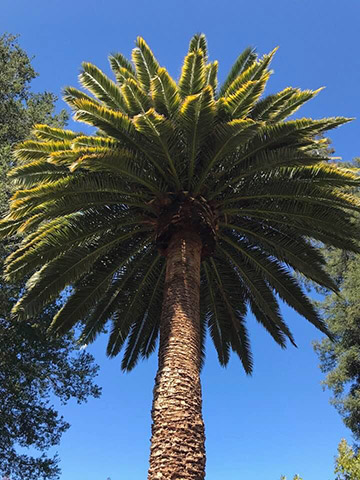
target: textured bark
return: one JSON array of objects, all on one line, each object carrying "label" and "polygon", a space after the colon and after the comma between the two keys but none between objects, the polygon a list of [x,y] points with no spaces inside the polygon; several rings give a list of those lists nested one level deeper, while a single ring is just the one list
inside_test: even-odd
[{"label": "textured bark", "polygon": [[159,366],[155,382],[152,416],[152,439],[148,480],[201,480],[205,478],[205,443],[204,425],[202,417],[202,406],[200,376],[200,314],[199,310],[200,270],[202,243],[198,234],[181,231],[174,234],[167,249],[167,264],[160,332]]}]

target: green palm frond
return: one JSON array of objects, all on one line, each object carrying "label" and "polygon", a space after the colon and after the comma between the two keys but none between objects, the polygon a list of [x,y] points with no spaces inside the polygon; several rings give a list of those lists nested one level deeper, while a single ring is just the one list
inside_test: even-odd
[{"label": "green palm frond", "polygon": [[210,261],[210,266],[209,270],[213,276],[214,282],[218,293],[217,296],[219,303],[219,308],[223,307],[223,310],[228,323],[226,330],[228,331],[230,345],[232,349],[239,357],[246,373],[250,374],[252,370],[252,359],[250,349],[250,345],[247,330],[245,324],[245,317],[247,312],[245,291],[232,269],[227,268],[227,265],[218,258],[212,258]]},{"label": "green palm frond", "polygon": [[[126,192],[125,186],[123,190],[121,183],[113,175],[105,174],[101,175],[95,172],[82,172],[77,175],[73,174],[51,183],[43,184],[28,190],[23,190],[19,191],[14,194],[10,212],[8,217],[13,220],[24,218],[31,214],[38,213],[37,207],[41,207],[46,201],[60,201],[65,199],[65,197],[72,197],[76,202],[76,196],[83,194],[87,194],[90,201],[94,193],[94,200],[101,200],[102,195],[111,194],[117,194],[117,197],[113,197],[117,202],[126,201],[126,197],[132,197],[131,193]],[[105,197],[108,203],[110,197]],[[97,197],[98,193],[101,196]]]},{"label": "green palm frond", "polygon": [[77,100],[83,100],[88,101],[92,103],[101,107],[101,103],[91,96],[78,89],[71,87],[68,86],[63,89],[63,99],[71,108],[76,109],[77,108],[76,104]]},{"label": "green palm frond", "polygon": [[261,95],[265,89],[266,83],[268,79],[268,75],[263,75],[261,79],[256,81],[250,81],[245,83],[237,90],[233,94],[226,97],[225,105],[231,114],[233,118],[246,118]]},{"label": "green palm frond", "polygon": [[[250,137],[248,142],[243,142],[243,148],[240,143],[236,157],[228,157],[229,163],[229,167],[233,168],[239,164],[246,165],[245,160],[252,165],[252,158],[262,152],[266,152],[265,155],[271,155],[273,150],[281,148],[296,148],[302,150],[304,146],[309,146],[313,145],[312,149],[316,151],[316,145],[313,144],[312,136],[320,135],[324,131],[335,128],[350,121],[350,119],[338,117],[320,120],[302,119],[284,122],[273,125],[269,124],[265,126],[254,122],[254,134]],[[227,186],[226,182],[218,185],[212,196],[219,195]],[[216,178],[217,181],[229,171],[227,168],[223,168],[218,174]],[[211,165],[211,167],[215,166],[218,159],[217,156]],[[225,156],[220,149],[222,159]],[[233,121],[228,124],[229,126],[237,121]],[[322,156],[318,160],[325,160]],[[230,146],[234,145],[230,141]],[[224,154],[228,154],[227,149]],[[238,180],[237,176],[234,180]],[[226,139],[226,132],[224,136]]]},{"label": "green palm frond", "polygon": [[70,141],[74,140],[77,136],[81,135],[81,133],[63,129],[59,128],[51,127],[47,125],[41,124],[36,124],[31,132],[40,140],[49,141]]},{"label": "green palm frond", "polygon": [[167,115],[171,117],[176,114],[180,106],[181,100],[176,83],[169,75],[165,68],[159,68],[156,74],[151,81],[151,94],[153,103],[156,111],[161,114]]},{"label": "green palm frond", "polygon": [[117,110],[125,111],[125,102],[119,87],[113,82],[96,66],[88,62],[83,62],[82,67],[83,69],[79,76],[79,80],[82,86],[88,90],[107,107]]},{"label": "green palm frond", "polygon": [[[106,256],[111,256],[111,264],[109,260],[111,272],[115,273],[117,269],[114,263],[114,258],[109,254],[124,240],[131,238],[138,237],[139,230],[135,230],[121,235],[117,235],[111,234],[96,241],[88,245],[74,247],[69,251],[60,255],[53,260],[46,264],[27,281],[27,292],[14,307],[13,312],[21,318],[28,318],[34,315],[40,311],[49,299],[56,299],[65,288],[81,278],[93,268],[97,260],[106,258]],[[96,289],[101,290],[103,283],[99,280]],[[107,278],[110,278],[109,273]],[[75,312],[73,312],[75,318]]]},{"label": "green palm frond", "polygon": [[84,169],[95,172],[111,172],[120,176],[119,183],[125,179],[130,182],[141,185],[154,193],[160,193],[160,191],[157,184],[153,182],[149,176],[149,174],[141,163],[137,162],[132,152],[125,149],[94,149],[94,152],[87,152],[81,155],[70,167],[70,171],[73,172],[79,169]]},{"label": "green palm frond", "polygon": [[[133,208],[134,210],[146,212],[151,215],[155,212],[150,203],[152,197],[136,192],[124,192],[120,193],[98,192],[87,192],[83,193],[70,193],[59,197],[54,200],[46,200],[34,205],[30,204],[25,206],[22,210],[8,213],[9,215],[0,221],[0,238],[9,229],[15,234],[15,229],[20,233],[30,233],[45,221],[73,213],[80,212],[94,211],[100,207],[110,207],[126,204],[127,208]],[[12,217],[16,217],[15,221]]]},{"label": "green palm frond", "polygon": [[[110,319],[114,317],[118,309],[125,308],[128,304],[128,293],[132,289],[128,287],[135,279],[139,280],[139,276],[143,268],[147,268],[149,261],[152,262],[155,252],[153,248],[149,245],[149,239],[133,245],[125,255],[122,255],[120,263],[117,260],[117,272],[114,276],[111,272],[109,278],[107,270],[100,278],[100,283],[105,274],[104,280],[106,284],[110,279],[107,289],[101,298],[87,316],[87,321],[82,331],[80,341],[84,343],[92,342]],[[82,301],[86,302],[91,301],[91,294],[93,289],[97,287],[96,277],[92,275],[89,281],[83,286],[79,285],[78,291],[76,295]]]},{"label": "green palm frond", "polygon": [[236,119],[224,124],[218,125],[215,127],[213,132],[214,144],[206,154],[208,158],[202,172],[200,173],[198,182],[194,189],[194,193],[199,193],[209,173],[215,167],[219,164],[224,157],[228,156],[240,147],[241,145],[246,144],[253,138],[259,128],[258,124],[251,120]]},{"label": "green palm frond", "polygon": [[212,282],[212,278],[206,263],[204,263],[203,268],[205,275],[203,282],[206,282],[206,287],[203,292],[202,300],[205,305],[203,308],[205,312],[205,319],[202,320],[206,322],[217,353],[220,364],[224,366],[229,362],[230,354],[230,344],[226,327],[228,321],[227,314],[224,315],[224,307],[223,303],[218,301],[216,285]]},{"label": "green palm frond", "polygon": [[[110,357],[117,356],[128,336],[128,346],[123,357],[122,368],[130,370],[134,365],[133,363],[138,353],[135,343],[136,337],[135,338],[136,326],[130,334],[132,323],[137,321],[145,316],[150,295],[154,285],[161,271],[158,267],[161,261],[161,256],[155,251],[155,257],[151,263],[144,268],[144,263],[141,268],[141,277],[138,276],[140,270],[137,270],[136,280],[132,278],[127,282],[135,280],[132,290],[136,284],[136,290],[131,299],[122,297],[123,302],[119,306],[113,320],[113,325],[107,348],[107,352]],[[126,283],[126,287],[130,286]]]},{"label": "green palm frond", "polygon": [[292,96],[296,95],[299,90],[295,88],[288,87],[278,93],[269,95],[262,99],[257,102],[253,109],[251,113],[251,117],[255,120],[262,121],[269,121],[272,117],[274,115],[278,114],[286,103]]},{"label": "green palm frond", "polygon": [[314,247],[305,239],[288,229],[282,231],[280,227],[275,228],[272,224],[263,220],[259,221],[244,218],[237,224],[220,223],[219,227],[235,232],[242,238],[246,237],[251,242],[260,246],[262,250],[269,256],[276,258],[298,272],[301,272],[314,281],[323,285],[330,290],[336,291],[337,287],[335,282],[327,273],[323,267],[325,261],[318,249]]},{"label": "green palm frond", "polygon": [[28,189],[36,185],[43,183],[54,182],[63,177],[68,175],[68,171],[66,167],[59,166],[52,164],[45,160],[36,160],[29,163],[17,167],[10,172],[9,176],[13,181],[14,185],[20,188]]},{"label": "green palm frond", "polygon": [[321,331],[329,335],[325,322],[321,320],[313,305],[304,294],[296,281],[282,265],[257,249],[256,245],[252,245],[241,240],[237,237],[226,235],[221,235],[221,239],[223,240],[242,256],[243,262],[250,264],[252,268],[264,278],[274,291],[278,294],[280,298]]},{"label": "green palm frond", "polygon": [[288,327],[283,320],[281,316],[278,303],[271,288],[260,273],[250,264],[243,259],[231,246],[224,245],[218,248],[239,276],[244,286],[248,292],[248,300],[252,310],[256,318],[266,329],[277,343],[284,348],[286,345],[286,337],[294,344],[293,337]]},{"label": "green palm frond", "polygon": [[131,79],[127,79],[122,85],[121,90],[123,96],[126,103],[127,111],[132,115],[136,115],[140,113],[145,113],[150,107],[150,101],[148,96],[141,88],[137,81]]},{"label": "green palm frond", "polygon": [[74,139],[71,145],[74,151],[78,151],[82,149],[91,148],[99,148],[101,149],[106,148],[110,148],[115,150],[117,148],[122,148],[122,144],[116,140],[110,137],[104,137],[99,135],[95,136],[84,135],[80,135]]},{"label": "green palm frond", "polygon": [[207,41],[205,35],[201,33],[199,33],[194,35],[190,41],[189,46],[189,53],[194,52],[198,50],[202,50],[203,53],[205,58],[205,62],[207,59],[208,54]]},{"label": "green palm frond", "polygon": [[131,63],[125,56],[120,53],[114,53],[109,56],[109,61],[111,68],[115,75],[117,82],[120,86],[129,78],[135,79],[136,73]]},{"label": "green palm frond", "polygon": [[71,140],[57,141],[52,141],[44,142],[38,141],[28,140],[17,145],[14,151],[14,156],[19,162],[24,163],[31,162],[35,160],[45,160],[49,158],[51,153],[56,152],[62,151],[66,149],[71,147]]},{"label": "green palm frond", "polygon": [[218,83],[217,75],[218,73],[218,63],[219,62],[215,61],[214,62],[207,64],[205,69],[206,85],[210,85],[213,89],[213,91],[215,94],[217,89]]},{"label": "green palm frond", "polygon": [[230,71],[227,77],[223,83],[220,89],[219,94],[220,97],[224,96],[224,95],[228,88],[239,75],[244,71],[245,71],[254,64],[257,58],[256,50],[251,47],[247,47],[238,57],[235,62]]},{"label": "green palm frond", "polygon": [[[240,179],[238,184],[235,183],[237,194],[237,198],[231,192],[216,204],[223,207],[230,204],[239,208],[243,206],[247,207],[250,203],[254,205],[258,202],[265,205],[268,200],[278,205],[283,200],[288,201],[298,205],[303,202],[309,204],[327,206],[332,207],[336,205],[345,209],[356,211],[360,211],[360,200],[356,198],[352,195],[335,188],[326,188],[314,180],[319,171],[317,167],[307,168],[300,168],[301,176],[296,178],[296,168],[291,169],[290,174],[283,169],[261,172],[261,174],[245,179]],[[339,182],[347,182],[350,180],[343,177],[336,179]]]},{"label": "green palm frond", "polygon": [[204,142],[207,136],[211,133],[216,113],[216,104],[214,100],[213,90],[211,86],[207,86],[200,94],[187,97],[183,103],[180,110],[178,119],[180,124],[186,135],[187,143],[188,173],[188,188],[190,189],[195,169],[197,157]]},{"label": "green palm frond", "polygon": [[[167,173],[166,178],[180,188],[180,183],[173,156],[171,150],[172,137],[174,137],[174,131],[172,123],[165,117],[158,114],[155,110],[151,109],[142,115],[137,115],[133,120],[136,130],[151,141],[152,145],[150,146],[152,154],[152,158],[163,158],[162,164],[167,163],[171,177]],[[157,160],[156,165],[159,171],[159,163]]]},{"label": "green palm frond", "polygon": [[256,81],[261,80],[264,76],[267,80],[270,73],[268,69],[273,57],[277,50],[277,47],[273,51],[268,54],[263,56],[260,60],[252,63],[233,80],[229,85],[225,91],[221,96],[227,97],[233,94],[244,85],[250,81]]},{"label": "green palm frond", "polygon": [[281,111],[275,114],[272,114],[270,118],[272,122],[278,122],[284,120],[288,117],[294,113],[305,103],[316,96],[319,92],[323,90],[323,88],[320,88],[314,91],[310,90],[306,90],[302,91],[298,89],[285,103],[282,107]]},{"label": "green palm frond", "polygon": [[137,363],[140,356],[147,358],[155,347],[155,343],[160,325],[159,311],[161,311],[163,297],[162,293],[165,274],[165,263],[158,258],[154,260],[155,265],[147,275],[147,282],[150,292],[142,301],[142,309],[139,309],[138,319],[133,321],[122,363],[121,365],[123,370],[128,371],[132,370]]},{"label": "green palm frond", "polygon": [[189,53],[185,58],[180,77],[178,84],[179,91],[180,95],[184,98],[190,95],[194,95],[200,92],[206,83],[206,79],[205,58],[203,50],[197,50]]},{"label": "green palm frond", "polygon": [[156,75],[158,70],[160,66],[155,57],[153,53],[142,37],[138,37],[136,43],[137,47],[132,51],[132,59],[135,66],[136,73],[136,77],[140,85],[144,92],[148,93],[150,89],[151,79]]},{"label": "green palm frond", "polygon": [[131,130],[131,122],[128,116],[120,112],[104,107],[99,106],[95,102],[84,99],[76,99],[73,103],[73,107],[75,111],[74,118],[77,120],[98,128],[102,130],[109,135],[120,140],[129,140],[130,136],[129,134]]},{"label": "green palm frond", "polygon": [[11,254],[7,259],[5,273],[12,281],[23,277],[43,262],[53,261],[58,256],[75,246],[80,246],[96,240],[110,232],[109,224],[113,222],[116,223],[116,231],[121,232],[142,224],[143,217],[135,216],[129,216],[126,211],[122,212],[117,208],[102,207],[91,211],[86,211],[57,218],[49,222],[38,228],[35,236],[30,236],[29,241],[22,244],[21,247]]},{"label": "green palm frond", "polygon": [[[107,297],[112,288],[112,283],[117,281],[119,275],[127,277],[128,270],[134,264],[138,257],[143,258],[143,251],[149,242],[149,238],[141,241],[135,241],[126,247],[126,242],[120,250],[116,249],[95,266],[92,273],[75,284],[73,293],[64,307],[56,314],[50,327],[54,331],[59,333],[66,331],[79,321],[88,317],[92,310],[98,307],[100,301]],[[107,315],[103,316],[99,315],[97,318],[97,327],[99,327],[99,322],[103,320],[103,326],[109,318]],[[93,339],[96,335],[96,331],[92,331]]]}]

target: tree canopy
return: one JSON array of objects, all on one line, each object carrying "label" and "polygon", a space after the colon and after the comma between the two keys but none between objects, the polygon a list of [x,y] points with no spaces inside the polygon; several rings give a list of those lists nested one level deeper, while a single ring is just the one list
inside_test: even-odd
[{"label": "tree canopy", "polygon": [[[122,368],[131,369],[140,356],[148,356],[154,349],[159,327],[157,312],[161,309],[161,294],[152,295],[155,278],[158,286],[164,281],[163,253],[180,217],[184,202],[191,203],[193,221],[203,224],[202,236],[205,245],[202,266],[202,284],[207,285],[202,296],[202,309],[221,363],[227,364],[231,348],[238,354],[247,373],[253,368],[244,320],[248,308],[281,346],[294,338],[280,315],[276,294],[322,331],[327,332],[326,326],[289,272],[289,268],[301,271],[309,278],[335,291],[336,286],[325,270],[322,255],[306,238],[311,236],[318,241],[350,250],[358,249],[352,237],[343,233],[352,227],[352,212],[359,209],[359,200],[340,192],[339,187],[358,182],[353,172],[323,163],[327,143],[319,135],[350,120],[343,118],[286,120],[303,104],[320,92],[287,88],[277,94],[260,99],[271,73],[269,66],[275,51],[259,59],[252,49],[245,50],[238,58],[223,85],[217,89],[217,62],[208,62],[206,40],[200,34],[192,40],[177,84],[159,64],[143,39],[139,38],[133,53],[133,65],[119,53],[109,57],[117,82],[113,82],[94,65],[84,62],[79,81],[91,95],[71,87],[66,87],[64,98],[74,111],[74,118],[98,128],[95,137],[39,125],[34,130],[35,139],[18,146],[16,153],[20,166],[10,173],[18,189],[12,200],[12,210],[2,224],[2,235],[10,234],[19,228],[27,234],[23,246],[8,259],[7,277],[15,279],[44,265],[29,281],[27,291],[13,311],[23,319],[39,310],[68,284],[73,286],[72,296],[54,318],[53,331],[63,332],[87,316],[82,338],[84,342],[92,341],[111,317],[112,323],[108,353],[115,356],[129,338]],[[134,302],[127,294],[137,285]]]},{"label": "tree canopy", "polygon": [[[356,440],[360,441],[360,324],[359,320],[360,304],[360,255],[348,252],[342,252],[336,249],[327,249],[326,252],[328,272],[336,282],[340,291],[340,296],[334,293],[326,295],[325,299],[318,304],[321,310],[322,315],[332,333],[333,341],[325,338],[320,342],[315,342],[314,346],[320,360],[320,368],[326,375],[323,384],[333,392],[332,402],[343,418],[345,424],[352,432]],[[355,221],[358,225],[360,220],[358,216]]]}]

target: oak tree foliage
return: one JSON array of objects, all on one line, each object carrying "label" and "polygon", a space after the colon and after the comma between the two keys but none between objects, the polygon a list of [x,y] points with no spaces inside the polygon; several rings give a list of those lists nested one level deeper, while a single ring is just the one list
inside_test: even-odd
[{"label": "oak tree foliage", "polygon": [[[320,342],[315,342],[314,347],[319,357],[321,370],[326,374],[323,384],[332,392],[333,396],[331,401],[342,417],[345,424],[352,432],[356,441],[360,441],[360,255],[350,252],[343,252],[337,249],[329,248],[324,251],[327,261],[327,270],[337,284],[340,295],[333,293],[326,295],[323,301],[318,303],[322,315],[332,333],[333,341],[325,338]],[[354,221],[360,226],[360,219],[358,215]],[[356,167],[360,161],[356,160],[352,167]],[[359,196],[358,190],[354,192]]]}]

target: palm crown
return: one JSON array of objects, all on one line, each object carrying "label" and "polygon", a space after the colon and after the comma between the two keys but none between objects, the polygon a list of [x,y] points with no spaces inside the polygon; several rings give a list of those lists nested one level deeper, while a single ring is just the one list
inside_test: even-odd
[{"label": "palm crown", "polygon": [[221,88],[217,86],[218,62],[208,62],[205,36],[194,35],[177,84],[159,64],[143,39],[139,37],[130,62],[121,54],[110,55],[110,63],[117,81],[111,80],[92,64],[85,62],[79,80],[91,95],[71,87],[66,88],[64,98],[73,110],[75,119],[97,128],[92,136],[37,124],[34,131],[35,139],[19,144],[16,150],[18,166],[10,173],[19,190],[13,196],[10,212],[1,224],[3,234],[23,233],[24,238],[19,248],[8,258],[6,275],[13,280],[30,275],[25,293],[14,308],[16,315],[28,319],[70,286],[66,301],[53,320],[52,329],[60,334],[81,321],[81,340],[88,344],[111,321],[108,355],[116,355],[127,340],[121,367],[130,370],[141,356],[146,358],[154,351],[159,330],[167,250],[170,238],[179,230],[193,229],[201,236],[202,252],[200,297],[202,342],[208,327],[222,365],[227,364],[231,349],[238,354],[246,371],[251,373],[252,363],[245,321],[248,308],[281,347],[294,338],[279,312],[278,298],[282,299],[323,332],[327,329],[291,273],[293,269],[326,288],[337,289],[323,268],[324,260],[317,246],[323,243],[356,251],[353,211],[359,210],[359,201],[341,187],[358,184],[356,174],[325,162],[327,142],[320,134],[349,121],[343,118],[285,120],[318,92],[288,88],[276,94],[262,97],[270,73],[269,66],[275,50],[259,59],[250,47],[239,56]]}]

